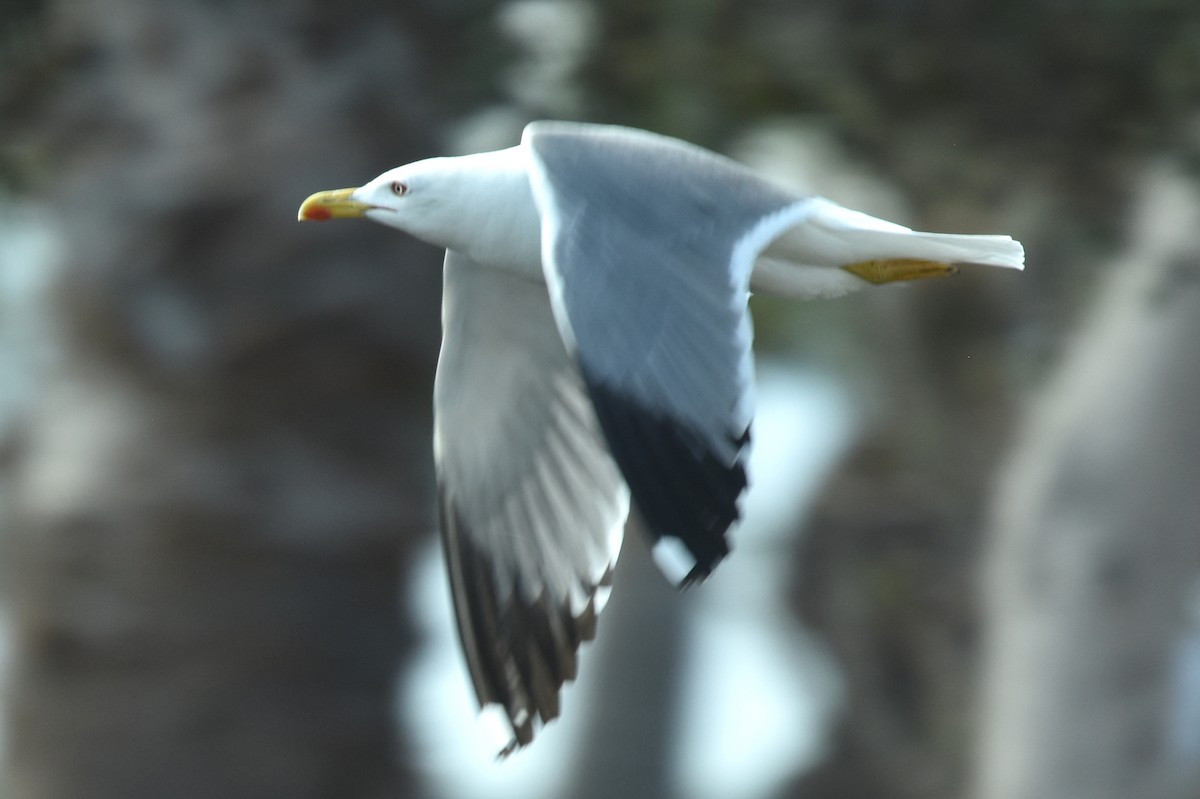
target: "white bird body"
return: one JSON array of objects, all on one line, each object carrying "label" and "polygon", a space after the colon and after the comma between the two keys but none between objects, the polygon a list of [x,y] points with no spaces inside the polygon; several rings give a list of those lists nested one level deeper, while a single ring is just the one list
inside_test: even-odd
[{"label": "white bird body", "polygon": [[[454,157],[431,158],[389,170],[356,190],[353,198],[367,203],[389,194],[391,184],[399,180],[410,187],[412,213],[400,214],[380,204],[365,212],[367,218],[401,230],[442,248],[463,253],[480,265],[495,267],[545,281],[542,259],[542,215],[535,200],[531,180],[533,156],[527,143],[505,149]],[[951,264],[973,264],[1022,268],[1023,250],[1010,237],[924,233],[841,206],[823,198],[795,193],[795,205],[781,211],[793,220],[777,238],[766,242],[762,252],[755,253],[751,284],[752,290],[804,299],[842,295],[865,288],[870,283],[840,268],[846,265],[880,258],[925,260]],[[619,135],[696,150],[706,158],[726,160],[690,145],[638,130],[607,128]],[[437,192],[419,190],[436,183]]]},{"label": "white bird body", "polygon": [[753,365],[747,300],[750,288],[799,297],[835,296],[877,283],[954,273],[958,264],[1023,268],[1023,248],[1008,236],[966,236],[919,232],[775,185],[729,159],[674,139],[624,128],[566,123],[532,123],[517,148],[460,157],[431,159],[389,170],[360,188],[314,194],[301,206],[300,219],[364,216],[446,248],[442,351],[435,386],[435,441],[445,549],[460,635],[478,699],[503,706],[516,736],[509,749],[531,742],[536,725],[557,716],[560,685],[575,675],[578,645],[591,638],[607,593],[632,497],[664,573],[680,585],[703,579],[729,551],[726,533],[738,516],[737,502],[746,485],[744,460],[753,413]]}]

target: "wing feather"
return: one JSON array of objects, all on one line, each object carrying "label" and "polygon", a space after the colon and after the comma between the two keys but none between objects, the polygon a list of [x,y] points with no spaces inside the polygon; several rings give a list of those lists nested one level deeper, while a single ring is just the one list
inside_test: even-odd
[{"label": "wing feather", "polygon": [[744,460],[752,411],[751,331],[747,307],[749,276],[758,253],[790,223],[782,214],[802,199],[765,181],[731,161],[683,143],[641,131],[564,123],[535,123],[527,128],[523,143],[531,155],[531,181],[543,224],[543,264],[559,329],[576,356],[604,434],[652,536],[679,538],[695,561],[682,575],[685,583],[706,576],[729,549],[726,532],[738,516],[737,502],[746,485]]},{"label": "wing feather", "polygon": [[544,285],[477,265],[459,253],[447,252],[443,304],[443,343],[435,388],[435,443],[444,545],[458,629],[475,692],[481,705],[496,703],[506,712],[515,737],[506,752],[531,742],[538,726],[558,715],[560,686],[577,675],[579,645],[595,636],[596,611],[607,595],[628,507],[628,490],[607,448],[578,371],[557,331]]}]

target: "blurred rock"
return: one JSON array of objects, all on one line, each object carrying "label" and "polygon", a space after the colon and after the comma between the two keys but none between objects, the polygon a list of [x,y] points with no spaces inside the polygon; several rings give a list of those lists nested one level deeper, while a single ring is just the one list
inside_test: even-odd
[{"label": "blurred rock", "polygon": [[1200,572],[1200,420],[1194,400],[1200,392],[1200,363],[1193,346],[1200,336],[1200,195],[1195,181],[1168,166],[1156,166],[1142,180],[1128,249],[1120,255],[1090,320],[1074,338],[1062,367],[1031,413],[996,496],[986,604],[988,625],[977,794],[983,799],[1031,799],[1050,796],[1066,799],[1182,799],[1195,796],[1200,760],[1172,737],[1177,708],[1189,700],[1175,676],[1183,645],[1195,635],[1192,605],[1196,577]]}]

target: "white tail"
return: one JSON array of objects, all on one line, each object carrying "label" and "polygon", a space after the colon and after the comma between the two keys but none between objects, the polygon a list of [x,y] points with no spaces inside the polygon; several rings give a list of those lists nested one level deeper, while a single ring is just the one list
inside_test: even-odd
[{"label": "white tail", "polygon": [[822,198],[811,198],[798,207],[797,222],[768,246],[756,262],[752,283],[754,289],[801,297],[835,296],[866,286],[867,282],[840,268],[871,261],[913,260],[950,266],[975,265],[1017,269],[1024,269],[1024,250],[1019,242],[1006,235],[976,235],[917,232],[903,226],[845,208]]}]

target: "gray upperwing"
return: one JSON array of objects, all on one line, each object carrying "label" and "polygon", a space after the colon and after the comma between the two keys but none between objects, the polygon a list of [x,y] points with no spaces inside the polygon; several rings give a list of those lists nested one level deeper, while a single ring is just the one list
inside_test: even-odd
[{"label": "gray upperwing", "polygon": [[608,453],[578,371],[559,338],[544,285],[478,265],[459,253],[446,253],[442,346],[435,385],[435,444],[444,544],[457,623],[468,667],[481,705],[495,703],[504,707],[515,736],[512,747],[531,741],[537,724],[557,717],[560,686],[575,676],[577,647],[594,636],[596,615],[607,595],[628,508],[628,491]]},{"label": "gray upperwing", "polygon": [[728,551],[726,531],[738,515],[737,502],[746,484],[743,462],[753,410],[752,334],[747,306],[749,275],[758,252],[793,221],[799,197],[770,184],[735,162],[678,141],[642,131],[571,123],[535,123],[526,128],[524,143],[531,153],[531,180],[543,223],[543,265],[561,332],[575,353],[609,445],[648,527],[675,555],[658,561],[670,577],[685,583],[705,576]]}]

